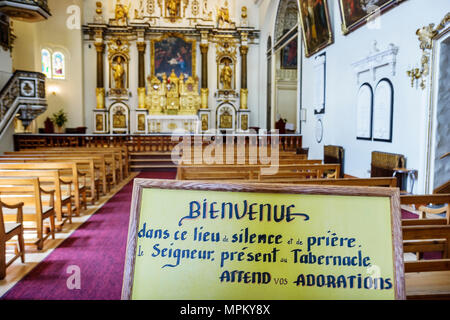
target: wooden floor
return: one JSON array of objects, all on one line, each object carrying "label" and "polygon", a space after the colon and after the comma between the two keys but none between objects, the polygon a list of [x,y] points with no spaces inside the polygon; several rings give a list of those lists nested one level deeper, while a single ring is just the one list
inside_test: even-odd
[{"label": "wooden floor", "polygon": [[[2,296],[19,281],[24,277],[35,267],[42,261],[67,238],[95,213],[128,183],[138,175],[138,172],[133,172],[116,187],[114,191],[99,199],[101,200],[95,205],[88,205],[88,210],[85,210],[80,217],[73,217],[73,224],[65,224],[62,231],[55,233],[55,240],[47,239],[43,251],[38,251],[35,246],[27,246],[26,249],[25,259],[26,263],[22,264],[18,258],[7,270],[5,279],[0,281],[0,297]],[[10,259],[13,255],[7,254],[7,259]]]}]

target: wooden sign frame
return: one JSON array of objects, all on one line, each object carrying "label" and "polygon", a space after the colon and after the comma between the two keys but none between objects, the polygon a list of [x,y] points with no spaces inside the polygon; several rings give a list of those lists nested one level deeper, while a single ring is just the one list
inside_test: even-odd
[{"label": "wooden sign frame", "polygon": [[254,183],[230,183],[222,184],[211,182],[146,179],[135,179],[133,189],[127,245],[124,272],[122,292],[122,300],[131,300],[133,286],[137,247],[137,236],[139,229],[139,222],[141,207],[143,190],[148,188],[155,189],[182,190],[207,191],[236,192],[244,192],[282,194],[349,196],[382,197],[390,197],[391,222],[393,253],[393,268],[395,295],[395,300],[405,300],[406,298],[403,253],[403,244],[401,223],[400,193],[398,188],[358,187],[329,186],[315,185],[262,184]]}]

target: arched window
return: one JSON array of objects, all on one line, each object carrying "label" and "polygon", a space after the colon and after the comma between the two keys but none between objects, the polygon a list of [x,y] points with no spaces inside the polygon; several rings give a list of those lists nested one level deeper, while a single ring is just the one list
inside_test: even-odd
[{"label": "arched window", "polygon": [[296,0],[281,0],[278,8],[276,20],[275,25],[275,43],[277,43],[283,36],[294,28],[298,24],[299,16],[298,4]]},{"label": "arched window", "polygon": [[46,49],[43,49],[41,52],[41,67],[42,73],[46,75],[47,78],[51,78],[52,77],[51,58],[50,52]]},{"label": "arched window", "polygon": [[53,79],[65,79],[65,57],[63,53],[59,52],[54,52],[52,61],[53,67]]}]

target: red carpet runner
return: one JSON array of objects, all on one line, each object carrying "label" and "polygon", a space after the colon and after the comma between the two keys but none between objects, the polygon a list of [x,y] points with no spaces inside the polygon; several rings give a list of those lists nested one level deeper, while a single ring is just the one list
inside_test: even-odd
[{"label": "red carpet runner", "polygon": [[[1,299],[11,300],[15,299],[32,300],[119,300],[121,295],[129,218],[133,182],[132,181],[106,203],[102,208],[80,227],[45,259],[4,295]],[[66,283],[72,273],[67,274],[67,269],[71,266],[79,266],[81,273],[81,290],[69,290]],[[176,172],[149,172],[140,174],[138,178],[175,179]]]}]

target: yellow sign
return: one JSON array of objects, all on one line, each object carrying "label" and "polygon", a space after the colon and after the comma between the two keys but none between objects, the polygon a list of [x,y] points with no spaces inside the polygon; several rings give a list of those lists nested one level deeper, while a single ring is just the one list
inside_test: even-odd
[{"label": "yellow sign", "polygon": [[[400,297],[394,258],[393,217],[391,213],[391,196],[359,196],[338,194],[290,193],[279,193],[279,188],[256,193],[247,185],[243,190],[236,191],[214,190],[192,190],[151,187],[142,187],[139,196],[134,195],[136,214],[132,212],[129,239],[134,245],[127,248],[127,261],[133,261],[126,266],[124,289],[130,299],[196,300],[359,299],[394,299]],[[343,193],[347,194],[351,188],[342,187]],[[298,186],[293,189],[304,189]]]}]

